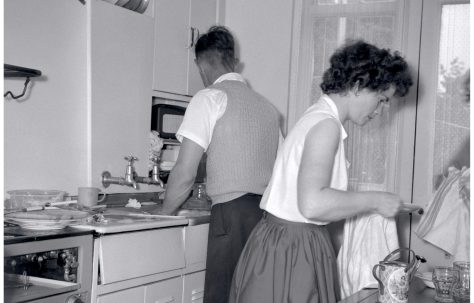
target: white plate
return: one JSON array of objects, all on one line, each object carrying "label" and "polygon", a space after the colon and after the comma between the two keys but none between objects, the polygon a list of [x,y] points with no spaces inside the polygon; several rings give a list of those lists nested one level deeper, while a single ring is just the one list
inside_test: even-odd
[{"label": "white plate", "polygon": [[136,10],[135,11],[140,14],[145,12],[149,4],[150,0],[143,0]]},{"label": "white plate", "polygon": [[74,210],[56,209],[46,209],[48,210],[32,211],[11,213],[4,216],[5,221],[16,224],[25,229],[42,230],[62,229],[67,226],[79,224],[85,221],[90,215],[88,212]]},{"label": "white plate", "polygon": [[432,281],[432,272],[426,272],[424,273],[418,272],[414,275],[417,277],[421,279],[427,287],[435,289],[433,282]]}]

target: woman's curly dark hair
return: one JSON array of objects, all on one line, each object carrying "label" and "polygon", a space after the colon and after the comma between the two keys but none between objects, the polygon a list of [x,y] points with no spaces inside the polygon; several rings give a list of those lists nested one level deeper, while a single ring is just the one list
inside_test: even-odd
[{"label": "woman's curly dark hair", "polygon": [[217,59],[223,64],[233,66],[235,62],[234,45],[234,39],[231,33],[226,27],[222,26],[212,26],[206,33],[200,36],[195,46],[195,55],[197,59],[205,57],[210,63]]},{"label": "woman's curly dark hair", "polygon": [[395,95],[401,97],[406,95],[410,87],[413,83],[407,63],[398,52],[390,53],[389,49],[381,49],[362,40],[356,40],[347,43],[336,51],[330,58],[330,68],[325,71],[323,76],[323,80],[320,86],[322,90],[325,94],[334,93],[346,93],[358,83],[359,89],[367,88],[373,91],[383,91],[387,89],[392,85],[395,87]]}]

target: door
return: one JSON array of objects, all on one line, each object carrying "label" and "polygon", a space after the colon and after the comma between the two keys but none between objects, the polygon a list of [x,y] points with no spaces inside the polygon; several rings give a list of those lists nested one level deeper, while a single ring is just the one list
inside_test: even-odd
[{"label": "door", "polygon": [[[465,88],[466,77],[470,67],[469,54],[469,0],[424,0],[423,7],[419,73],[420,77],[420,92],[418,98],[417,113],[413,191],[413,203],[424,206],[432,199],[443,178],[447,175],[448,167],[455,167],[470,166],[469,153],[470,132],[469,117],[469,108]],[[418,255],[423,255],[428,261],[428,267],[438,264],[452,264],[453,258],[443,251],[412,234],[412,247]],[[421,218],[413,218],[412,231],[416,229]]]}]

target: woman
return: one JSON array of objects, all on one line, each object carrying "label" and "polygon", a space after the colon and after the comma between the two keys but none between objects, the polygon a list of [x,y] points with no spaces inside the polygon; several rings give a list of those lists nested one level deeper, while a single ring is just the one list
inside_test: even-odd
[{"label": "woman", "polygon": [[270,183],[265,192],[260,207],[267,212],[253,231],[242,253],[234,274],[229,303],[310,302],[336,302],[340,297],[335,253],[326,227],[328,223],[364,213],[374,212],[390,218],[400,211],[402,200],[398,195],[386,192],[347,192],[347,169],[343,141],[347,136],[342,123],[347,120],[362,126],[376,116],[384,105],[389,103],[393,96],[405,96],[412,83],[407,64],[400,55],[374,46],[362,41],[355,41],[344,46],[333,54],[330,61],[331,66],[324,74],[321,86],[324,95],[304,113],[287,137],[277,156]]}]

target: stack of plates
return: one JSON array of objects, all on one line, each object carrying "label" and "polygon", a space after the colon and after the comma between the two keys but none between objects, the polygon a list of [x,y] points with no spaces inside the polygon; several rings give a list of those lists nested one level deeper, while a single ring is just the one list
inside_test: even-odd
[{"label": "stack of plates", "polygon": [[150,0],[103,0],[110,3],[111,3],[115,5],[120,6],[133,11],[140,13],[144,13],[146,10],[149,4]]},{"label": "stack of plates", "polygon": [[5,221],[11,223],[16,224],[25,229],[42,230],[61,229],[67,226],[80,224],[86,221],[90,214],[84,211],[65,209],[50,209],[46,210],[42,210],[10,213],[4,216]]},{"label": "stack of plates", "polygon": [[432,280],[432,272],[428,272],[420,273],[422,272],[417,272],[416,271],[415,276],[421,279],[427,287],[431,288],[435,288],[434,284]]}]

